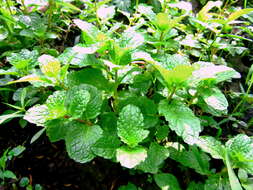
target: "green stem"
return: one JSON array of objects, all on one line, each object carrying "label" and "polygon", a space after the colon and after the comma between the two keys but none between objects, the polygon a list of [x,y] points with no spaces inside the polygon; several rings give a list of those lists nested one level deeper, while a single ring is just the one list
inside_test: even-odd
[{"label": "green stem", "polygon": [[244,8],[247,8],[247,0],[244,0]]},{"label": "green stem", "polygon": [[171,101],[174,94],[175,94],[177,88],[178,87],[174,86],[169,96],[168,97],[169,103]]},{"label": "green stem", "polygon": [[9,1],[10,0],[6,0],[7,7],[9,11],[10,15],[13,15],[11,9]]},{"label": "green stem", "polygon": [[[162,43],[164,36],[164,31],[162,31],[159,39],[159,42]],[[162,44],[160,44],[157,51],[158,55],[160,52],[161,54]]]},{"label": "green stem", "polygon": [[28,9],[25,5],[24,0],[21,0],[21,3],[24,9],[24,13],[27,14],[28,13]]},{"label": "green stem", "polygon": [[239,102],[235,108],[232,113],[235,113],[241,105],[242,104],[243,104],[245,100],[248,95],[253,84],[253,80],[252,79],[247,90],[240,102]]}]

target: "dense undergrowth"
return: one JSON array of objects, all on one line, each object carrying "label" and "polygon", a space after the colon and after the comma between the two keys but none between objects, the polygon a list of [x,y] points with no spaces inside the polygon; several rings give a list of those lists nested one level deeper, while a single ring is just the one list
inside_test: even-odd
[{"label": "dense undergrowth", "polygon": [[[253,57],[253,4],[248,1],[209,1],[203,0],[190,2],[173,0],[123,0],[64,0],[18,1],[6,0],[0,2],[0,86],[1,106],[0,127],[12,122],[17,123],[23,128],[32,126],[41,129],[30,139],[31,143],[37,143],[42,134],[46,133],[51,142],[64,141],[69,157],[77,162],[90,164],[93,159],[100,157],[128,169],[132,174],[147,173],[149,177],[146,184],[155,184],[157,189],[168,190],[253,190],[253,138],[252,99],[253,69],[251,65]],[[25,151],[25,147],[19,146],[1,150],[0,169],[0,178],[3,187],[24,187],[28,189],[42,189],[40,185],[32,186],[28,178],[17,178],[14,171],[8,170],[8,161]],[[127,180],[120,190],[136,190],[141,188]]]}]

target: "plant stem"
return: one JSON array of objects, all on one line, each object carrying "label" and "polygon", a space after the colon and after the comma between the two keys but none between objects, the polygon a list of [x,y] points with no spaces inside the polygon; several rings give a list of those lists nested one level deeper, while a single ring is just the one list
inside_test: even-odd
[{"label": "plant stem", "polygon": [[244,103],[245,99],[249,93],[251,88],[253,84],[253,80],[251,80],[251,81],[248,88],[246,92],[239,103],[237,105],[233,111],[232,113],[235,113],[241,105],[242,104]]},{"label": "plant stem", "polygon": [[[159,39],[159,42],[162,43],[164,36],[164,31],[162,31]],[[160,44],[157,51],[158,55],[160,52],[161,54],[162,44]]]},{"label": "plant stem", "polygon": [[24,0],[21,0],[21,3],[24,9],[24,13],[27,14],[28,12],[28,10],[26,6],[25,5]]},{"label": "plant stem", "polygon": [[244,0],[244,8],[247,8],[247,0]]},{"label": "plant stem", "polygon": [[174,94],[175,94],[177,88],[178,87],[174,86],[169,96],[168,97],[169,103],[171,101]]}]

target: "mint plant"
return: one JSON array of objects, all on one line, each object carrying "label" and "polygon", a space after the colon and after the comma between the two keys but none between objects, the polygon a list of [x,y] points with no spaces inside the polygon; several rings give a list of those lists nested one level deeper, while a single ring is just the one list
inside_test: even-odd
[{"label": "mint plant", "polygon": [[[80,163],[88,163],[98,156],[119,163],[122,167],[152,174],[154,183],[161,189],[219,189],[237,190],[251,188],[252,181],[251,177],[253,168],[251,161],[252,138],[246,134],[231,133],[223,139],[228,125],[242,123],[236,114],[250,97],[250,91],[252,84],[252,68],[246,78],[247,89],[237,105],[232,105],[233,93],[224,89],[233,81],[245,79],[230,62],[228,57],[248,55],[250,49],[243,46],[253,41],[243,35],[245,31],[252,35],[246,25],[253,20],[239,21],[238,19],[252,12],[252,8],[239,9],[233,12],[226,8],[227,4],[220,1],[200,1],[205,5],[194,15],[191,3],[179,1],[158,1],[156,7],[136,1],[131,13],[131,4],[127,0],[124,8],[119,1],[86,1],[82,4],[87,7],[87,11],[81,11],[76,4],[49,1],[46,19],[34,14],[30,14],[31,20],[19,33],[42,39],[40,48],[26,49],[6,54],[10,66],[0,70],[0,75],[11,76],[5,84],[16,88],[13,97],[14,104],[5,104],[15,110],[0,116],[0,124],[21,116],[25,121],[38,126],[41,130],[31,139],[33,144],[45,131],[51,142],[64,141],[69,157]],[[62,7],[79,14],[71,20],[67,19],[80,34],[72,47],[65,48],[61,53],[48,49],[43,51],[43,44],[47,38],[46,31],[53,29],[54,14],[58,14]],[[201,181],[189,181],[184,185],[173,174],[164,170],[167,159],[174,160],[183,170],[189,170],[205,177]],[[214,159],[221,159],[224,165],[220,172],[210,162]],[[38,28],[33,26],[33,19],[41,19],[47,24]],[[238,22],[242,25],[239,31],[233,34],[232,30]],[[119,189],[138,189],[132,183]],[[27,13],[29,5],[22,4],[22,10]],[[114,19],[119,15],[125,18],[120,22]]]}]

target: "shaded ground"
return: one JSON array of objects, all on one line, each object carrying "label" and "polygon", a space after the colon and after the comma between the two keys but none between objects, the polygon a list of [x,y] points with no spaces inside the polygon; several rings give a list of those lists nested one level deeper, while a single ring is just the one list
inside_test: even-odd
[{"label": "shaded ground", "polygon": [[[130,181],[145,189],[150,189],[154,190],[157,188],[147,182],[148,175],[134,173],[134,175],[129,174],[129,170],[122,168],[118,163],[114,163],[109,160],[101,159],[96,159],[87,164],[80,164],[70,159],[65,150],[64,141],[51,144],[45,134],[31,146],[30,140],[35,133],[40,129],[35,126],[28,126],[23,129],[18,125],[17,121],[13,121],[0,127],[0,155],[7,147],[14,147],[18,145],[23,145],[27,148],[20,158],[16,158],[8,164],[8,169],[12,170],[20,180],[21,177],[29,177],[31,184],[41,184],[45,190],[116,190],[121,185],[125,185]],[[1,188],[6,190],[12,189],[9,187]]]}]

